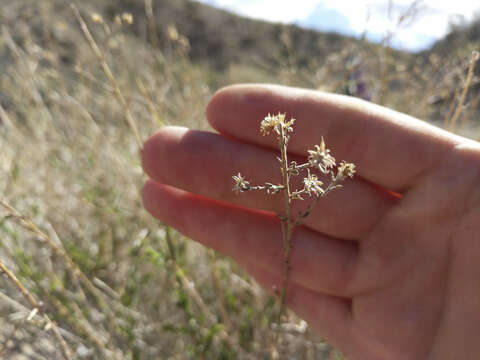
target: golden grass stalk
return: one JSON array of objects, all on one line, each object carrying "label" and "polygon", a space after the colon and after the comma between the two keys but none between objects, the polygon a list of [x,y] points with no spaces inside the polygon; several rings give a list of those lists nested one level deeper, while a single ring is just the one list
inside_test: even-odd
[{"label": "golden grass stalk", "polygon": [[[92,50],[98,59],[104,72],[108,79],[114,91],[114,94],[118,101],[124,109],[127,121],[135,137],[140,152],[143,146],[139,133],[132,115],[127,103],[113,74],[107,62],[105,57],[98,46],[89,29],[76,6],[72,3],[71,7],[90,46]],[[174,256],[174,252],[170,250],[171,254],[171,259],[177,276],[184,290],[199,308],[204,316],[211,325],[217,324],[215,318],[208,309],[202,298],[195,289],[193,282],[189,280],[185,273],[177,263]],[[220,333],[221,339],[227,342],[233,348],[234,343],[224,329]],[[145,4],[147,11],[147,15],[153,16],[153,10],[151,2],[147,0]],[[174,249],[172,244],[167,232],[167,241],[169,244],[169,250]]]},{"label": "golden grass stalk", "polygon": [[[106,315],[110,322],[115,322],[116,317],[113,311],[115,311],[124,315],[133,317],[139,319],[139,315],[115,301],[109,305],[104,299],[104,295],[88,278],[75,263],[66,252],[53,241],[51,237],[41,230],[30,219],[19,212],[4,200],[0,199],[0,206],[6,209],[15,220],[24,228],[36,235],[42,242],[46,243],[49,247],[59,258],[63,259],[65,263],[73,275],[75,279],[79,281],[89,292]],[[82,297],[84,302],[86,302],[85,294],[81,292]]]},{"label": "golden grass stalk", "polygon": [[[136,139],[139,150],[142,150],[142,143],[134,120],[127,103],[113,74],[104,56],[93,37],[79,11],[73,3],[71,7],[90,46],[92,50],[98,59],[104,72],[108,79],[113,90],[113,92],[118,101],[124,109],[127,121]],[[167,227],[167,241],[170,253],[171,260],[177,277],[181,285],[184,290],[197,306],[210,325],[216,324],[215,316],[211,313],[201,297],[198,293],[193,285],[194,284],[186,275],[182,268],[177,264],[173,249],[173,245],[169,236]],[[153,10],[151,1],[146,0],[145,4],[147,15],[150,18],[149,23],[150,28],[155,25],[152,22]],[[220,331],[220,338],[229,344],[233,348],[234,344],[232,340],[225,330]],[[149,103],[150,111],[154,107]]]},{"label": "golden grass stalk", "polygon": [[[64,305],[58,299],[54,298],[50,301],[60,315],[61,314],[74,330],[77,333],[85,338],[89,342],[95,346],[104,359],[112,358],[111,354],[106,341],[102,341],[105,337],[96,330],[84,317],[83,313],[75,302],[73,300],[68,304],[73,308],[73,312]],[[119,357],[112,357],[117,358]]]},{"label": "golden grass stalk", "polygon": [[3,343],[0,347],[0,355],[1,357],[7,348],[8,343],[12,340],[15,334],[18,329],[19,325],[18,323],[15,323],[13,328],[10,332],[6,337]]},{"label": "golden grass stalk", "polygon": [[157,34],[154,14],[152,0],[145,0],[144,2],[145,8],[145,12],[147,16],[148,25],[149,31],[150,37],[151,35],[150,41],[151,39],[152,45],[156,48],[158,48],[159,43]]},{"label": "golden grass stalk", "polygon": [[24,228],[37,236],[40,240],[48,245],[48,246],[58,257],[63,259],[67,266],[73,274],[87,289],[95,298],[102,308],[109,311],[109,307],[104,301],[100,292],[91,282],[88,278],[75,263],[67,253],[53,241],[51,237],[41,230],[32,220],[25,216],[4,200],[0,198],[0,206],[6,209],[15,220]]},{"label": "golden grass stalk", "polygon": [[476,63],[480,57],[479,52],[475,51],[472,53],[468,71],[467,76],[463,90],[460,97],[454,114],[450,121],[448,128],[450,131],[454,131],[458,120],[461,114],[464,109],[464,105],[467,94],[474,74],[474,69]]},{"label": "golden grass stalk", "polygon": [[210,262],[212,281],[214,285],[215,290],[217,294],[217,301],[219,310],[222,317],[223,321],[222,321],[226,326],[231,327],[231,322],[227,311],[224,302],[223,290],[220,281],[218,270],[216,254],[214,250],[208,250],[208,254]]},{"label": "golden grass stalk", "polygon": [[81,14],[75,4],[70,4],[76,18],[80,25],[81,29],[85,36],[93,52],[98,59],[105,74],[114,90],[114,94],[117,100],[124,109],[127,122],[134,135],[139,150],[141,151],[143,145],[137,128],[129,107],[111,70],[107,62],[105,57],[98,46]]},{"label": "golden grass stalk", "polygon": [[281,225],[283,243],[284,263],[284,268],[280,300],[280,308],[278,315],[277,323],[280,324],[282,314],[284,313],[288,285],[290,273],[290,261],[292,245],[291,237],[293,233],[294,225],[291,219],[291,205],[292,197],[290,189],[290,173],[288,167],[289,167],[287,155],[287,144],[288,140],[285,127],[280,125],[279,144],[281,157],[283,184],[285,187],[284,195],[285,215],[285,220],[281,221]]},{"label": "golden grass stalk", "polygon": [[51,328],[54,335],[57,339],[61,347],[62,353],[65,359],[69,360],[73,359],[72,353],[68,345],[62,336],[55,322],[50,319],[47,314],[42,312],[42,306],[38,303],[34,297],[23,285],[17,278],[14,273],[7,268],[4,263],[0,259],[0,269],[7,277],[19,290],[22,294],[28,301],[32,305],[33,309],[30,313],[34,316],[37,311],[41,313],[46,322],[47,326],[46,328]]},{"label": "golden grass stalk", "polygon": [[[169,249],[170,259],[178,281],[182,288],[189,297],[196,305],[200,310],[203,316],[211,327],[217,324],[216,318],[210,311],[200,295],[195,289],[194,282],[190,280],[183,269],[179,266],[177,262],[173,244],[170,234],[169,228],[167,225],[166,230],[166,238],[168,249]],[[233,349],[235,348],[233,340],[224,328],[219,333],[220,339],[224,341]]]}]

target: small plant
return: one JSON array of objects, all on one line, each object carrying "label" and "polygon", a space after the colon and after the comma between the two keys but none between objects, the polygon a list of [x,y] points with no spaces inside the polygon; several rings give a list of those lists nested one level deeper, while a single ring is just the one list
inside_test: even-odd
[{"label": "small plant", "polygon": [[[355,172],[355,164],[343,161],[338,165],[327,147],[322,136],[320,145],[314,145],[314,150],[308,150],[308,161],[303,164],[298,164],[294,161],[288,163],[287,152],[287,147],[290,135],[293,131],[294,118],[286,122],[286,114],[279,113],[273,116],[269,114],[261,121],[260,130],[263,137],[273,132],[276,134],[281,157],[277,158],[281,164],[282,184],[275,184],[267,182],[263,185],[253,186],[240,174],[233,176],[234,184],[233,189],[236,193],[254,190],[265,190],[270,196],[283,192],[284,196],[284,214],[277,214],[281,221],[282,238],[284,261],[282,284],[280,295],[280,307],[277,318],[278,325],[284,312],[290,271],[290,262],[292,247],[292,237],[294,229],[301,224],[321,198],[333,191],[342,187],[341,182],[348,178],[352,178]],[[296,200],[303,200],[307,197],[313,198],[310,204],[296,214],[292,214],[292,202]],[[306,176],[303,180],[303,188],[292,190],[290,183],[292,176],[298,176],[306,171]]]}]

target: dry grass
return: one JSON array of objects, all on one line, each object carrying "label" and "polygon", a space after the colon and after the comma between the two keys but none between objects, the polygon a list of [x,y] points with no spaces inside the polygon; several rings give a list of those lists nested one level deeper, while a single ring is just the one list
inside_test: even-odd
[{"label": "dry grass", "polygon": [[[0,41],[0,193],[3,206],[0,212],[0,263],[5,275],[0,281],[0,355],[6,359],[22,353],[28,358],[121,359],[206,359],[261,358],[268,353],[268,320],[275,310],[273,298],[266,294],[232,262],[197,245],[151,218],[142,208],[139,192],[144,179],[138,156],[139,142],[164,124],[176,124],[207,130],[203,109],[217,86],[240,81],[269,81],[364,96],[441,125],[445,117],[460,133],[479,139],[478,114],[480,98],[475,70],[469,73],[470,47],[461,56],[448,59],[429,54],[412,61],[412,56],[386,52],[377,46],[360,42],[299,67],[287,28],[277,41],[284,42],[286,56],[278,58],[276,65],[250,62],[230,64],[222,73],[204,64],[192,63],[188,57],[188,45],[179,28],[164,52],[133,35],[127,21],[109,21],[93,1],[83,1],[80,10],[92,37],[89,44],[69,5],[64,1],[17,0],[3,5],[0,11],[1,34]],[[281,353],[300,359],[332,359],[338,356],[296,317],[291,313],[280,335]],[[150,31],[165,25],[154,22],[152,2],[147,0],[145,6]],[[98,52],[91,50],[92,40],[98,45]],[[150,35],[150,43],[160,40]],[[139,134],[132,133],[132,123]]]}]

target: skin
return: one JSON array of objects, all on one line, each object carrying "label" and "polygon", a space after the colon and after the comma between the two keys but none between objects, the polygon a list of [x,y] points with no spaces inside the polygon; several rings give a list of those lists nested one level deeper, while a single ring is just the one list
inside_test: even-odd
[{"label": "skin", "polygon": [[[237,85],[220,90],[213,97],[207,108],[207,119],[218,134],[196,131],[178,127],[164,127],[146,142],[142,155],[144,169],[150,178],[143,188],[144,206],[153,216],[171,225],[189,237],[232,258],[245,268],[267,289],[281,285],[282,257],[280,225],[275,213],[282,211],[282,195],[270,196],[260,192],[233,193],[231,175],[241,172],[252,184],[280,181],[277,144],[274,136],[261,137],[258,126],[267,113],[285,112],[296,120],[288,149],[290,159],[305,160],[305,155],[323,136],[336,159],[356,163],[357,173],[353,180],[346,181],[342,190],[333,192],[320,202],[303,225],[294,231],[291,278],[287,302],[291,309],[306,320],[315,331],[354,360],[477,359],[480,355],[480,241],[480,144],[452,134],[400,113],[350,97],[277,86],[255,85]],[[295,210],[303,208],[306,204],[298,201]]]}]

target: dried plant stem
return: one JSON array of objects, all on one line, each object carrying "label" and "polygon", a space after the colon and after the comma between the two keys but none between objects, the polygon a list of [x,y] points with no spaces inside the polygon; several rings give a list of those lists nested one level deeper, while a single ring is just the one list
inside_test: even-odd
[{"label": "dried plant stem", "polygon": [[131,129],[135,137],[140,152],[143,146],[143,145],[137,128],[129,107],[111,70],[107,62],[105,57],[98,46],[91,33],[88,27],[75,4],[70,4],[76,18],[80,25],[81,29],[85,36],[93,52],[98,59],[102,68],[110,83],[114,91],[114,94],[120,104],[124,109],[127,122]]},{"label": "dried plant stem", "polygon": [[165,126],[166,124],[164,120],[162,120],[160,115],[154,103],[150,97],[144,84],[142,80],[137,78],[136,83],[137,81],[137,86],[142,95],[144,99],[144,101],[152,117],[156,122],[158,124],[161,126]]},{"label": "dried plant stem", "polygon": [[[25,306],[14,299],[6,295],[2,292],[0,292],[0,300],[5,303],[11,308],[15,311],[20,312],[26,314],[30,314],[24,319],[29,319],[35,312],[39,313],[35,309],[31,310]],[[63,338],[67,339],[71,342],[80,343],[83,341],[79,337],[64,328],[57,326],[61,334],[62,334]],[[47,322],[44,317],[43,320],[37,321],[37,319],[33,319],[31,320],[33,324],[43,328],[47,328],[51,326]],[[15,323],[21,323],[21,321]]]},{"label": "dried plant stem", "polygon": [[[126,316],[132,316],[132,312],[124,307],[119,302],[113,302],[113,304],[107,304],[104,298],[104,295],[88,278],[65,251],[53,241],[51,237],[41,230],[30,219],[19,212],[4,200],[0,198],[0,206],[6,209],[10,214],[21,226],[37,236],[42,242],[46,243],[51,250],[55,253],[55,255],[64,260],[65,263],[76,279],[86,288],[96,301],[99,306],[107,316],[109,320],[113,323],[116,317],[113,311],[115,311]],[[81,292],[82,300],[86,303],[86,297],[82,290]]]},{"label": "dried plant stem", "polygon": [[[0,259],[0,269],[15,286],[19,289],[22,294],[28,301],[32,306],[34,310],[41,312],[42,308],[40,304],[36,300],[33,296],[23,285],[17,278],[14,273],[9,270],[3,263]],[[65,358],[69,360],[73,359],[72,353],[68,345],[62,336],[55,322],[51,320],[45,313],[41,313],[46,322],[47,326],[51,328],[61,347],[62,353]]]},{"label": "dried plant stem", "polygon": [[36,76],[31,66],[28,65],[27,58],[24,53],[19,48],[12,37],[6,26],[2,26],[2,37],[6,44],[9,49],[14,55],[22,65],[25,71],[28,75],[28,81],[30,84],[29,90],[31,91],[31,95],[34,102],[39,106],[41,110],[50,121],[53,121],[53,116],[50,111],[43,98],[35,80]]},{"label": "dried plant stem", "polygon": [[15,323],[13,328],[3,342],[3,343],[0,348],[0,355],[1,357],[7,348],[9,341],[12,340],[15,335],[15,334],[19,327],[19,323]]},{"label": "dried plant stem", "polygon": [[455,110],[456,99],[457,99],[460,93],[460,89],[458,87],[454,89],[454,93],[451,100],[449,102],[448,109],[443,120],[443,124],[444,128],[447,128],[450,120],[452,117]]},{"label": "dried plant stem", "polygon": [[473,52],[471,58],[467,76],[465,84],[456,109],[454,114],[450,122],[449,126],[449,130],[452,131],[454,130],[459,117],[463,110],[465,101],[474,73],[474,68],[476,63],[479,58],[479,52]]},{"label": "dried plant stem", "polygon": [[[471,100],[468,108],[467,113],[464,118],[465,119],[472,118],[472,116],[475,112],[476,109],[479,109],[480,103],[480,93],[478,93],[475,98]],[[475,85],[479,85],[480,81],[477,81]]]},{"label": "dried plant stem", "polygon": [[15,128],[12,121],[10,119],[8,115],[2,105],[0,103],[0,119],[5,126],[6,126],[9,131],[11,131]]},{"label": "dried plant stem", "polygon": [[212,280],[215,290],[217,294],[217,300],[218,306],[222,319],[223,324],[230,328],[231,326],[231,322],[227,311],[224,303],[224,299],[222,286],[220,282],[218,271],[217,261],[215,252],[213,250],[209,250],[208,253],[210,264]]},{"label": "dried plant stem", "polygon": [[1,260],[0,261],[0,269],[14,284],[20,291],[22,294],[30,303],[34,308],[40,309],[39,305],[33,296],[20,282],[16,277],[13,272],[12,272],[5,266]]},{"label": "dried plant stem", "polygon": [[153,8],[152,0],[145,0],[144,2],[146,15],[147,15],[148,26],[150,37],[152,44],[155,48],[158,48],[159,43],[157,34],[156,30],[156,26]]},{"label": "dried plant stem", "polygon": [[338,184],[338,178],[336,178],[330,183],[323,193],[315,198],[298,216],[295,221],[294,226],[298,226],[302,224],[303,223],[303,219],[307,217],[310,213],[312,209],[316,206],[320,199],[324,197],[332,191],[337,188]]},{"label": "dried plant stem", "polygon": [[282,285],[280,297],[280,308],[277,317],[277,322],[279,325],[283,314],[285,307],[290,270],[290,257],[292,246],[291,238],[293,233],[294,225],[291,219],[291,209],[290,205],[291,201],[290,178],[288,166],[287,149],[287,138],[284,127],[282,125],[280,128],[279,145],[281,154],[282,166],[282,174],[284,190],[284,195],[285,217],[281,219],[282,229],[282,238],[284,259]]},{"label": "dried plant stem", "polygon": [[[69,304],[73,309],[68,308],[55,298],[51,298],[51,302],[59,314],[61,314],[74,330],[75,332],[83,337],[96,348],[103,358],[107,359],[112,357],[107,346],[106,342],[102,341],[105,337],[97,331],[92,327],[86,319],[76,303],[72,300]],[[117,356],[112,358],[118,358]]]},{"label": "dried plant stem", "polygon": [[378,57],[381,59],[381,75],[379,87],[380,91],[378,92],[379,96],[376,103],[383,105],[385,101],[385,97],[388,92],[389,80],[390,82],[389,75],[389,69],[391,58],[391,50],[390,43],[392,36],[393,38],[393,33],[390,33],[385,40],[385,46],[382,48],[383,52],[383,56]]},{"label": "dried plant stem", "polygon": [[74,262],[67,253],[52,240],[51,237],[37,227],[30,219],[19,212],[12,206],[2,199],[0,199],[0,206],[6,209],[15,220],[23,227],[37,236],[41,241],[46,243],[49,247],[56,255],[64,260],[67,266],[73,274],[90,292],[96,299],[100,306],[104,309],[109,309],[108,305],[104,302],[100,292],[90,281],[87,277]]},{"label": "dried plant stem", "polygon": [[[182,268],[178,265],[174,246],[171,238],[170,229],[167,225],[166,228],[166,240],[171,263],[175,271],[175,275],[179,284],[188,296],[197,306],[209,325],[213,326],[217,324],[217,321],[215,317],[209,310],[199,293],[195,290],[194,282],[189,279]],[[235,348],[234,342],[228,333],[223,329],[219,334],[220,339],[224,341],[233,349]]]}]

